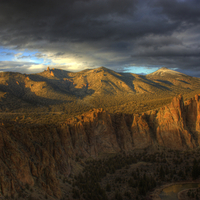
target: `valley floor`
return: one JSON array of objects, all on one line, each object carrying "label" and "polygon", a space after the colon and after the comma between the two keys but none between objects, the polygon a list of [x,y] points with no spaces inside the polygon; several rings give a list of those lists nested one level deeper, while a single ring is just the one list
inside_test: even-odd
[{"label": "valley floor", "polygon": [[[153,200],[161,200],[163,199],[159,196],[162,191],[167,188],[172,186],[188,184],[198,183],[198,184],[200,183],[200,179],[196,179],[198,180],[188,181],[184,181],[173,183],[169,183],[161,186],[155,189],[154,191],[149,194],[149,197]],[[177,193],[177,198],[180,200],[187,200],[192,199],[192,192],[197,193],[196,190],[199,188],[190,188],[182,190],[181,191]],[[188,191],[191,191],[191,196],[188,196]],[[196,198],[196,194],[194,198],[195,200]]]},{"label": "valley floor", "polygon": [[159,193],[165,188],[177,184],[192,183],[199,182],[199,173],[198,171],[200,166],[199,160],[195,159],[199,157],[200,150],[188,151],[175,151],[161,148],[159,151],[143,150],[125,155],[120,154],[112,156],[109,158],[87,161],[85,166],[79,174],[72,178],[67,179],[68,183],[72,183],[72,189],[68,196],[69,199],[78,199],[87,200],[92,199],[125,200],[134,199],[141,200],[145,199],[160,200]]}]

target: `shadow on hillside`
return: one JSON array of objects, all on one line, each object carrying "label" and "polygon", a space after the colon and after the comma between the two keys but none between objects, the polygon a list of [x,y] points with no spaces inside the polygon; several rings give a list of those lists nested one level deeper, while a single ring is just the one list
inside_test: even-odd
[{"label": "shadow on hillside", "polygon": [[33,92],[29,89],[31,88],[27,88],[23,87],[26,86],[23,84],[19,85],[15,85],[11,84],[7,86],[5,85],[0,84],[0,90],[4,92],[6,92],[10,95],[16,97],[21,100],[33,105],[41,104],[42,105],[53,105],[62,103],[67,102],[73,102],[71,101],[55,99],[52,99],[38,96]]},{"label": "shadow on hillside", "polygon": [[76,84],[72,84],[74,83],[69,79],[72,77],[67,74],[70,72],[63,71],[63,74],[58,73],[59,71],[60,70],[55,70],[52,72],[56,72],[54,74],[56,78],[52,78],[52,79],[36,74],[32,75],[29,75],[29,77],[32,81],[41,82],[46,82],[51,88],[57,92],[61,93],[65,95],[73,95],[77,96],[82,99],[89,95],[92,95],[95,91],[91,89],[88,89],[88,84],[87,84],[81,88],[76,88]]},{"label": "shadow on hillside", "polygon": [[191,84],[183,80],[178,80],[186,84]]},{"label": "shadow on hillside", "polygon": [[[166,90],[171,91],[171,89],[167,87],[153,81],[146,78],[146,76],[138,76],[142,79],[143,79],[144,82],[152,86],[162,90]],[[156,80],[159,81],[161,80]]]},{"label": "shadow on hillside", "polygon": [[[106,80],[101,80],[101,82],[106,84],[106,86],[111,86],[114,90],[117,89],[120,91],[124,91],[120,89],[122,88],[120,88],[114,83],[110,81]],[[107,91],[105,87],[104,90],[105,92],[113,95],[115,93],[110,90]]]},{"label": "shadow on hillside", "polygon": [[170,82],[165,80],[161,80],[157,79],[156,81],[158,81],[165,84],[170,85],[174,85],[174,84]]},{"label": "shadow on hillside", "polygon": [[[30,75],[29,77],[30,81],[32,80],[38,82],[46,82],[48,87],[47,92],[51,91],[51,93],[50,97],[42,97],[35,94],[35,92],[31,91],[31,88],[27,87],[23,81],[18,82],[18,81],[14,79],[10,79],[7,83],[8,84],[0,84],[0,91],[5,92],[11,95],[12,96],[16,97],[21,100],[31,104],[34,105],[40,104],[43,105],[51,105],[74,102],[73,101],[77,98],[78,95],[78,98],[83,98],[88,95],[92,94],[95,92],[92,90],[88,90],[87,87],[83,88],[75,88],[75,85],[70,85],[71,89],[75,89],[73,93],[68,90],[69,83],[67,81],[53,80],[48,80],[48,78],[45,78],[38,75]],[[40,90],[44,89],[42,87]],[[76,96],[75,98],[75,94],[76,92]]]},{"label": "shadow on hillside", "polygon": [[[108,72],[110,73],[114,76],[126,83],[132,90],[133,91],[135,91],[134,83],[134,79],[135,80],[137,79],[130,73],[124,73],[120,74],[121,76],[118,75],[111,71]],[[140,75],[138,75],[138,78],[145,83],[151,86],[162,90],[166,90],[171,91],[171,89],[167,87],[153,81],[146,78],[146,76]]]},{"label": "shadow on hillside", "polygon": [[125,73],[119,74],[122,76],[120,76],[116,74],[112,71],[109,71],[110,75],[111,74],[122,81],[126,83],[133,92],[135,92],[135,88],[133,82],[135,79],[135,77],[130,73]]}]

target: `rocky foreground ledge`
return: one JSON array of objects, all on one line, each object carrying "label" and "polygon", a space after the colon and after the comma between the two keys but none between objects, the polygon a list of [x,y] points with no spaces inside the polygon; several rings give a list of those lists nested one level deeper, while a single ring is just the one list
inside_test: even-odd
[{"label": "rocky foreground ledge", "polygon": [[137,115],[115,114],[110,114],[102,109],[95,109],[76,117],[66,120],[66,122],[59,125],[25,125],[14,122],[6,122],[2,121],[0,127],[0,191],[3,196],[15,196],[25,189],[31,187],[35,188],[35,191],[42,191],[55,199],[61,199],[63,195],[63,191],[60,185],[59,178],[69,176],[73,169],[76,158],[87,158],[91,157],[95,158],[104,153],[108,153],[127,152],[139,148],[145,148],[149,146],[163,146],[168,148],[181,150],[186,149],[193,149],[199,146],[200,142],[200,95],[197,95],[193,98],[184,102],[181,94],[173,99],[171,103],[163,107]]}]

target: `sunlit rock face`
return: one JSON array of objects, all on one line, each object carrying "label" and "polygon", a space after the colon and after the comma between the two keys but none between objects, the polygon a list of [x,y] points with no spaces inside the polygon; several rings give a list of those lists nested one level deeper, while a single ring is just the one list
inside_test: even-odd
[{"label": "sunlit rock face", "polygon": [[171,103],[160,109],[156,117],[157,123],[158,123],[156,129],[157,142],[161,145],[166,146],[171,148],[175,148],[179,149],[188,147],[191,148],[195,147],[195,144],[194,139],[191,134],[188,130],[186,123],[186,118],[189,118],[188,117],[185,111],[186,109],[184,105],[183,100],[181,95],[177,96],[179,97],[175,97]]},{"label": "sunlit rock face", "polygon": [[95,158],[104,153],[127,152],[136,148],[144,148],[153,145],[159,145],[174,149],[184,149],[197,147],[200,143],[200,109],[199,94],[184,103],[181,94],[173,99],[171,103],[163,107],[140,114],[129,115],[119,113],[115,114],[110,114],[102,109],[95,109],[76,117],[70,119],[66,119],[65,123],[57,125],[38,125],[18,124],[15,122],[1,123],[0,128],[0,185],[1,193],[5,196],[19,193],[28,185],[43,191],[55,198],[62,199],[63,193],[59,181],[59,176],[68,176],[73,168],[73,163],[76,157],[93,157]]}]

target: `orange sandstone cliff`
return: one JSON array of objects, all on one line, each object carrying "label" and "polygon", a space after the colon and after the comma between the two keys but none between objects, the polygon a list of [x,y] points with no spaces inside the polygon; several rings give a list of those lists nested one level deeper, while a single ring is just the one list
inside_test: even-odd
[{"label": "orange sandstone cliff", "polygon": [[144,148],[152,145],[163,146],[174,149],[180,149],[195,148],[199,146],[200,142],[200,104],[198,95],[184,103],[182,96],[180,95],[173,99],[171,103],[161,108],[140,114],[128,115],[119,113],[111,115],[102,109],[95,109],[76,117],[66,120],[66,122],[59,125],[24,125],[13,122],[0,124],[0,193],[4,196],[15,195],[20,192],[26,187],[35,187],[37,191],[41,190],[56,199],[61,199],[63,195],[59,178],[61,175],[65,177],[69,175],[73,167],[73,160],[78,157],[96,157],[103,153],[113,153],[123,151],[129,151],[138,148]]}]

